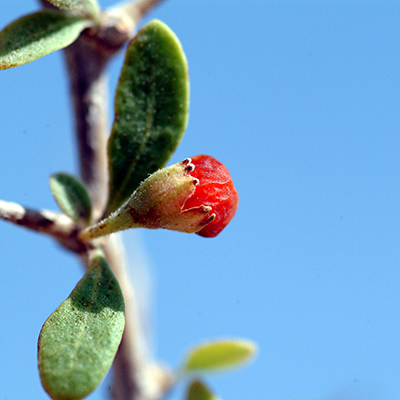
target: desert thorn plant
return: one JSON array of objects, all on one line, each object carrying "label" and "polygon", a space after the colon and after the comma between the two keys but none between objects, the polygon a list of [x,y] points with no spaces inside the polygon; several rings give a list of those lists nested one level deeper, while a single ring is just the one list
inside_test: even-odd
[{"label": "desert thorn plant", "polygon": [[[240,339],[220,339],[195,345],[187,354],[178,370],[171,372],[152,360],[142,359],[139,340],[141,327],[135,312],[134,294],[127,273],[119,242],[110,234],[130,228],[165,228],[207,237],[216,237],[234,216],[238,203],[238,195],[228,171],[222,163],[210,156],[202,155],[191,157],[179,163],[165,167],[184,134],[188,119],[189,89],[187,61],[179,41],[173,32],[162,22],[154,20],[145,25],[134,35],[141,17],[156,4],[158,0],[137,0],[103,11],[95,0],[42,0],[43,10],[22,17],[11,23],[0,32],[0,70],[20,66],[60,49],[64,49],[72,92],[80,166],[80,178],[61,172],[52,174],[49,182],[51,191],[62,213],[29,209],[14,203],[0,201],[0,218],[51,236],[84,262],[87,271],[68,297],[50,316],[43,325],[38,342],[38,366],[43,387],[52,399],[79,400],[95,390],[112,364],[114,368],[113,398],[120,400],[152,400],[163,398],[172,385],[182,378],[188,379],[187,400],[218,399],[198,376],[216,370],[238,366],[247,361],[255,354],[254,343]],[[115,96],[114,121],[109,136],[107,130],[107,102],[105,86],[105,74],[108,61],[128,42],[126,54]]]}]

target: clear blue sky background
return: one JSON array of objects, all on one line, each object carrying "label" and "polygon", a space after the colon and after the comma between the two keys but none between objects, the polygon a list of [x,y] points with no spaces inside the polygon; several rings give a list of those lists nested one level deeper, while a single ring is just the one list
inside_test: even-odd
[{"label": "clear blue sky background", "polygon": [[[206,380],[223,400],[269,399],[274,400],[396,400],[400,399],[400,69],[400,1],[336,1],[168,0],[148,17],[161,19],[178,34],[188,58],[191,82],[191,108],[188,132],[171,162],[202,153],[211,154],[227,164],[240,195],[240,209],[229,227],[216,240],[166,231],[131,233],[124,236],[132,264],[138,243],[143,244],[152,279],[153,340],[156,357],[175,367],[188,347],[206,338],[243,337],[259,342],[259,358],[247,368]],[[56,209],[46,180],[55,171],[76,172],[71,115],[63,60],[60,52],[19,68],[0,72],[0,180],[0,198],[33,207]],[[41,388],[36,367],[36,342],[41,326],[50,313],[66,298],[83,273],[78,262],[49,239],[0,221],[0,257],[2,264],[0,374],[1,400],[48,398]],[[0,1],[0,26],[38,8],[35,0]],[[110,91],[114,90],[122,60],[122,53],[110,66]],[[104,399],[108,389],[108,380],[89,399]],[[182,384],[170,395],[169,400],[182,399]]]}]

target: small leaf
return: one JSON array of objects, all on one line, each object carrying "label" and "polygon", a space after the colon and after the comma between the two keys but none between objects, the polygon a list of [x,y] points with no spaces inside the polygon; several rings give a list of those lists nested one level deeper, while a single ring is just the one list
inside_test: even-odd
[{"label": "small leaf", "polygon": [[82,182],[72,175],[65,173],[58,173],[50,176],[50,180],[49,181],[51,190],[54,197],[61,210],[72,219],[77,222],[82,222],[86,225],[90,223],[92,210],[91,198],[86,188]]},{"label": "small leaf", "polygon": [[108,144],[110,179],[109,198],[105,217],[123,204],[144,179],[150,174],[164,166],[178,145],[186,128],[188,115],[189,88],[187,62],[180,44],[174,33],[160,21],[154,20],[144,26],[130,43],[127,49],[124,65],[120,76],[115,101],[115,118]]},{"label": "small leaf", "polygon": [[95,18],[98,18],[100,14],[100,8],[98,2],[95,0],[47,0],[56,7],[65,10],[77,11],[83,15],[91,16]]},{"label": "small leaf", "polygon": [[249,341],[241,340],[219,340],[205,343],[193,348],[188,354],[184,363],[182,373],[203,372],[212,372],[218,370],[235,367],[240,365],[248,361],[255,354],[256,348],[255,344]]},{"label": "small leaf", "polygon": [[114,358],[121,340],[125,322],[124,302],[122,293],[118,283],[104,258],[103,253],[99,250],[93,250],[90,255],[90,263],[88,271],[69,296],[51,315],[44,324],[40,334],[38,346],[38,359],[40,374],[43,386],[50,396],[56,400],[66,399],[71,400],[77,400],[86,396],[97,387],[110,367]]},{"label": "small leaf", "polygon": [[211,393],[211,392],[205,385],[205,384],[198,380],[194,380],[190,385],[187,392],[186,399],[187,400],[219,400],[219,397],[218,397]]},{"label": "small leaf", "polygon": [[14,21],[3,29],[0,33],[0,70],[18,66],[28,63],[55,51],[66,47],[74,41],[84,29],[92,23],[89,20],[73,15],[61,12],[48,10],[45,10],[24,16]]}]

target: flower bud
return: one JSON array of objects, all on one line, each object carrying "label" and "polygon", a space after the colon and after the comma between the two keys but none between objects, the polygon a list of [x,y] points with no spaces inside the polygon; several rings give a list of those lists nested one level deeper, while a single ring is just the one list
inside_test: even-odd
[{"label": "flower bud", "polygon": [[151,229],[164,228],[189,233],[197,233],[202,236],[209,237],[214,237],[225,227],[232,218],[237,208],[238,196],[226,167],[213,157],[200,155],[155,172],[144,181],[123,206],[104,220],[93,226],[81,232],[81,239],[87,240],[130,228],[143,227]]}]

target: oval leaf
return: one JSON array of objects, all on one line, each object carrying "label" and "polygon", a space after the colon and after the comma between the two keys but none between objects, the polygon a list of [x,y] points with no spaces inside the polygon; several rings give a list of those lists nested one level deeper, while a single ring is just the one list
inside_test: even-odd
[{"label": "oval leaf", "polygon": [[47,0],[56,7],[65,10],[70,10],[75,11],[87,16],[98,18],[100,14],[100,9],[97,0]]},{"label": "oval leaf", "polygon": [[238,366],[250,360],[251,357],[255,354],[256,348],[255,344],[249,341],[241,340],[219,340],[202,344],[192,349],[188,354],[184,362],[183,369],[183,373],[202,372],[209,372]]},{"label": "oval leaf", "polygon": [[64,399],[74,400],[83,398],[96,388],[110,367],[114,358],[121,340],[125,322],[124,302],[122,292],[116,279],[100,251],[95,249],[90,255],[90,265],[88,271],[69,296],[53,313],[44,324],[40,334],[38,346],[38,359],[40,374],[43,386],[50,396],[55,400]]},{"label": "oval leaf", "polygon": [[205,384],[200,381],[196,380],[194,380],[190,385],[187,392],[186,399],[189,400],[219,400],[219,397],[216,396],[212,394],[210,390],[205,386]]},{"label": "oval leaf", "polygon": [[178,145],[187,127],[189,94],[188,72],[186,59],[180,44],[174,33],[160,21],[154,20],[144,26],[128,46],[116,93],[115,106],[115,118],[108,144],[109,168],[110,174],[109,197],[106,216],[123,204],[144,179],[150,174],[164,166]]},{"label": "oval leaf", "polygon": [[92,22],[77,16],[61,12],[45,10],[24,16],[14,21],[3,29],[0,33],[0,70],[22,65],[35,60],[59,49],[64,48],[73,42],[85,28],[89,26]]},{"label": "oval leaf", "polygon": [[49,184],[54,198],[62,211],[73,220],[77,222],[81,222],[85,225],[89,224],[91,219],[92,205],[90,196],[84,184],[75,177],[66,173],[58,173],[50,176]]}]

